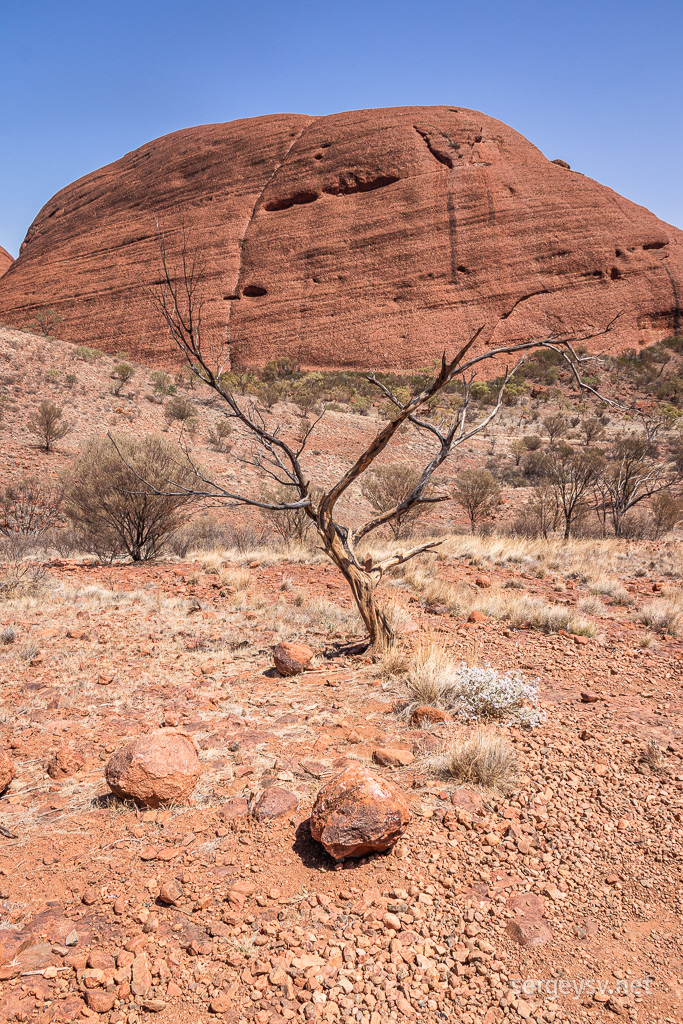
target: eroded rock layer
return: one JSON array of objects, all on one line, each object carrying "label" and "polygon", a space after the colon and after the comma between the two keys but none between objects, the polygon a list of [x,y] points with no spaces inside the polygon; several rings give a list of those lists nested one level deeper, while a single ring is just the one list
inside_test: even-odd
[{"label": "eroded rock layer", "polygon": [[478,112],[452,107],[408,107],[343,113],[319,118],[284,114],[187,129],[157,140],[63,189],[44,207],[28,231],[19,257],[0,281],[0,320],[13,325],[25,324],[40,308],[54,308],[62,317],[62,337],[164,364],[176,355],[149,301],[148,291],[160,277],[155,218],[163,225],[170,252],[178,252],[182,225],[205,263],[207,300],[203,320],[214,344],[231,337],[233,364],[256,364],[286,353],[305,366],[422,367],[486,322],[482,344],[524,340],[554,331],[599,327],[621,313],[617,328],[594,346],[614,350],[651,342],[683,329],[683,233],[593,180],[550,160],[513,129]]}]

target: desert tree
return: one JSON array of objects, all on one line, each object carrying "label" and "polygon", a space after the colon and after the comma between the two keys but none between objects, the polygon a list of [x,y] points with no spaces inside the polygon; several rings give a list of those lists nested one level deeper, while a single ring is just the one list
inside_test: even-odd
[{"label": "desert tree", "polygon": [[583,436],[586,447],[590,447],[595,442],[604,438],[606,433],[605,427],[597,416],[585,417],[581,422],[581,432]]},{"label": "desert tree", "polygon": [[58,441],[64,438],[71,431],[71,425],[63,416],[63,409],[56,404],[48,401],[41,401],[37,413],[29,418],[28,425],[28,430],[40,439],[40,445],[46,452],[50,452],[56,445]]},{"label": "desert tree", "polygon": [[478,525],[492,515],[500,500],[501,491],[499,483],[489,470],[480,468],[470,468],[461,472],[457,478],[454,489],[453,498],[465,511],[469,520],[471,532],[475,533]]},{"label": "desert tree", "polygon": [[[156,557],[167,538],[187,520],[198,502],[194,492],[201,469],[188,459],[181,448],[151,434],[141,439],[131,437],[93,438],[85,446],[63,477],[65,515],[75,527],[82,531],[85,539],[95,551],[126,552],[134,562]],[[160,494],[170,476],[178,483],[177,494]]]},{"label": "desert tree", "polygon": [[510,452],[513,457],[515,466],[518,467],[522,457],[528,450],[526,443],[524,438],[515,438],[510,445]]},{"label": "desert tree", "polygon": [[608,460],[602,465],[599,477],[599,484],[616,537],[622,535],[624,518],[629,511],[643,501],[674,487],[683,475],[675,462],[659,457],[656,447],[648,439],[646,435],[623,434],[615,440]]},{"label": "desert tree", "polygon": [[[374,467],[361,477],[361,492],[375,512],[381,514],[398,507],[414,490],[420,479],[420,472],[412,466],[399,463],[392,463]],[[418,503],[386,523],[395,540],[409,535],[416,521],[428,508],[428,503]]]},{"label": "desert tree", "polygon": [[553,450],[546,469],[546,478],[553,490],[556,503],[564,523],[564,539],[569,541],[573,526],[586,512],[590,505],[591,486],[602,468],[603,459],[599,452],[591,449],[579,453],[569,445],[563,444]]},{"label": "desert tree", "polygon": [[548,435],[549,440],[551,444],[562,437],[566,436],[569,428],[569,424],[565,416],[561,413],[556,413],[543,418],[543,425]]},{"label": "desert tree", "polygon": [[46,309],[36,313],[35,319],[24,326],[22,330],[29,333],[38,334],[48,337],[52,336],[55,330],[62,321],[62,317],[52,309]]},{"label": "desert tree", "polygon": [[[233,449],[231,456],[256,472],[273,486],[284,488],[290,500],[269,501],[244,489],[233,489],[197,469],[198,483],[183,483],[169,470],[166,481],[155,483],[154,489],[160,497],[190,495],[233,506],[279,511],[303,509],[315,529],[321,547],[347,581],[376,653],[394,643],[394,630],[376,598],[377,585],[391,569],[437,547],[441,541],[434,539],[375,558],[366,546],[373,533],[419,507],[449,499],[449,494],[427,492],[435,473],[458,448],[487,427],[501,410],[506,386],[529,353],[543,348],[554,352],[567,364],[578,387],[601,398],[581,377],[580,367],[589,357],[579,355],[574,345],[611,330],[614,321],[603,328],[496,347],[488,343],[478,355],[471,354],[487,325],[478,328],[450,357],[444,353],[431,381],[408,396],[399,396],[372,372],[367,379],[392,406],[393,413],[338,479],[322,487],[320,477],[312,482],[306,449],[325,409],[295,438],[288,437],[283,423],[270,421],[254,401],[236,395],[234,378],[230,373],[230,333],[220,336],[203,321],[205,271],[199,254],[192,252],[184,235],[176,264],[168,256],[163,230],[158,232],[162,283],[152,296],[175,344],[204,385],[212,389],[224,403],[225,417],[234,423],[242,445]],[[433,445],[413,489],[390,508],[376,513],[353,528],[342,521],[337,509],[350,490],[372,467],[400,431],[408,426]],[[472,393],[476,371],[494,359],[498,367],[507,360],[511,362],[500,378],[490,407],[475,414]],[[446,387],[459,382],[459,404],[441,418],[426,418],[424,413]],[[139,474],[142,484],[149,486],[143,473]]]}]

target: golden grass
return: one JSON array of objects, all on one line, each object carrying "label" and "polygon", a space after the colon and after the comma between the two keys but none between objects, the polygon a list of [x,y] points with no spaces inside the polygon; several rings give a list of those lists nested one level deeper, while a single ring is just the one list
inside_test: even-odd
[{"label": "golden grass", "polygon": [[509,740],[505,736],[478,725],[468,733],[450,736],[443,749],[428,760],[434,774],[461,782],[505,792],[516,785],[519,775],[519,762],[517,753]]}]

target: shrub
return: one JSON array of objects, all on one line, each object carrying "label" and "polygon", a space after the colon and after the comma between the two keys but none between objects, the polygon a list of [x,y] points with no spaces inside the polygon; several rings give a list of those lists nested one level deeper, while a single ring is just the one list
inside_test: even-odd
[{"label": "shrub", "polygon": [[185,398],[180,396],[176,396],[169,399],[164,408],[164,415],[169,427],[173,422],[178,421],[186,425],[191,421],[196,419],[195,412],[195,408],[192,402]]},{"label": "shrub", "polygon": [[135,369],[128,363],[122,362],[115,365],[110,376],[115,382],[112,387],[112,391],[114,395],[118,396],[125,385],[135,374]]},{"label": "shrub", "polygon": [[653,630],[674,636],[678,634],[683,613],[683,596],[668,598],[654,599],[645,603],[637,614],[637,620]]},{"label": "shrub", "polygon": [[511,742],[505,737],[487,730],[480,726],[464,737],[454,736],[446,744],[443,750],[430,759],[433,768],[437,774],[466,783],[505,791],[513,787],[518,778],[519,765],[518,756]]},{"label": "shrub", "polygon": [[48,309],[36,313],[34,320],[25,325],[22,330],[29,333],[37,334],[41,334],[46,337],[51,336],[62,321],[62,317],[52,309]]},{"label": "shrub", "polygon": [[53,527],[62,521],[61,508],[62,496],[61,489],[39,481],[32,477],[24,477],[19,480],[8,484],[0,490],[0,533],[9,536],[14,534],[25,535],[35,535]]},{"label": "shrub", "polygon": [[190,514],[197,497],[184,491],[198,483],[194,468],[183,451],[158,437],[149,436],[139,440],[128,437],[91,439],[64,478],[65,498],[65,514],[74,525],[82,529],[91,548],[101,557],[114,557],[117,552],[125,551],[134,562],[156,557],[166,540]]},{"label": "shrub", "polygon": [[[294,541],[303,543],[308,536],[313,526],[313,522],[303,509],[292,509],[278,510],[262,509],[261,514],[275,532],[286,544]],[[261,497],[263,501],[272,504],[290,502],[297,499],[292,495],[292,488],[281,485],[274,489],[263,491]]]},{"label": "shrub", "polygon": [[173,384],[169,375],[161,370],[151,372],[150,379],[153,386],[153,393],[156,395],[170,396],[176,394],[177,386]]},{"label": "shrub", "polygon": [[63,409],[54,403],[47,401],[41,401],[37,413],[28,420],[28,430],[37,436],[41,442],[41,446],[46,452],[50,452],[55,446],[57,442],[67,435],[71,429],[70,423],[63,418]]},{"label": "shrub", "polygon": [[455,662],[441,646],[432,641],[419,646],[410,661],[405,681],[407,699],[402,710],[404,714],[411,716],[415,708],[423,704],[439,707],[468,720],[477,719],[495,720],[503,724],[519,724],[531,728],[541,723],[545,716],[536,709],[537,697],[536,692],[537,682],[530,682],[517,670],[503,672],[489,665],[475,666]]},{"label": "shrub", "polygon": [[82,345],[77,347],[76,352],[77,358],[85,362],[93,363],[103,357],[104,353],[98,349]]},{"label": "shrub", "polygon": [[219,452],[225,452],[230,450],[230,446],[228,442],[228,437],[230,436],[232,429],[230,422],[227,418],[222,418],[217,420],[213,428],[210,427],[207,434],[207,440],[210,446]]}]

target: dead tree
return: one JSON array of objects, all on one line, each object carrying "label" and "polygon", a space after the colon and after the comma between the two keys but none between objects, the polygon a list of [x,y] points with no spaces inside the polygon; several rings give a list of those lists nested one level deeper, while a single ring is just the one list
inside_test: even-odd
[{"label": "dead tree", "polygon": [[[224,402],[225,416],[252,445],[249,455],[241,455],[233,448],[231,455],[290,493],[292,500],[272,502],[233,491],[196,471],[203,485],[192,492],[198,496],[234,506],[238,505],[277,511],[303,509],[315,528],[323,549],[346,579],[369,635],[370,646],[376,654],[394,643],[394,630],[376,599],[376,588],[388,570],[437,547],[440,541],[432,540],[376,560],[362,547],[376,530],[427,504],[448,500],[448,494],[432,494],[427,491],[435,473],[458,447],[486,428],[498,416],[507,384],[529,353],[543,347],[562,356],[577,385],[584,391],[605,400],[580,378],[579,366],[591,357],[577,355],[574,345],[612,330],[615,320],[600,330],[488,348],[474,357],[469,354],[486,326],[478,328],[450,359],[444,352],[439,370],[427,387],[407,398],[399,397],[372,373],[368,378],[396,410],[340,479],[320,493],[320,480],[310,480],[310,471],[303,463],[306,446],[324,411],[294,440],[284,438],[281,424],[270,424],[255,403],[235,394],[226,377],[230,367],[230,341],[215,344],[203,337],[202,298],[204,271],[190,252],[184,237],[178,270],[171,267],[162,230],[158,232],[162,283],[152,296],[173,340],[195,374]],[[368,471],[404,425],[410,424],[433,442],[434,450],[411,491],[392,507],[380,512],[352,530],[337,519],[336,507],[351,487]],[[480,365],[507,357],[516,360],[504,372],[495,403],[488,413],[470,424],[472,382]],[[462,385],[460,406],[439,423],[422,418],[420,414],[444,388],[458,378]],[[168,490],[158,489],[159,494],[184,493],[178,481],[168,480]]]}]

